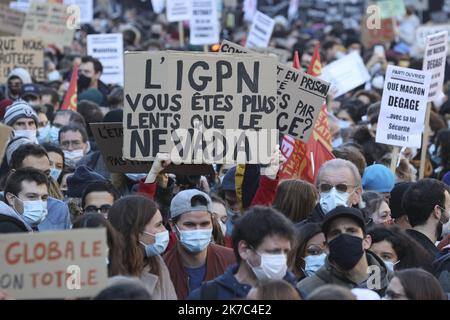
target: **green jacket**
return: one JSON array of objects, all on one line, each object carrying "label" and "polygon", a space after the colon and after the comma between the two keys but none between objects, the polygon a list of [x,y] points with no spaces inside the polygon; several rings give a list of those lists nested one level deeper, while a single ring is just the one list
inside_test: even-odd
[{"label": "green jacket", "polygon": [[[337,269],[327,258],[324,265],[313,275],[302,280],[297,283],[297,287],[304,297],[308,297],[314,290],[324,285],[331,284],[342,286],[349,289],[358,288],[367,288],[367,280],[369,280],[369,286],[373,287],[376,282],[374,281],[375,275],[372,270],[368,278],[368,279],[361,283],[356,283],[347,278],[345,273]],[[394,273],[388,270],[381,258],[369,250],[366,250],[366,254],[369,266],[378,266],[380,269],[380,279],[379,286],[375,288],[369,288],[381,295],[382,297]]]}]

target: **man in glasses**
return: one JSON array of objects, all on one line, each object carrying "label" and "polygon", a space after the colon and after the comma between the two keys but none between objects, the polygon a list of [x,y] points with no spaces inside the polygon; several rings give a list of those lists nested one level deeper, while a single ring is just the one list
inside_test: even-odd
[{"label": "man in glasses", "polygon": [[98,213],[103,214],[105,218],[107,218],[109,209],[110,209],[114,202],[118,199],[120,195],[117,189],[108,181],[95,181],[87,186],[83,193],[81,205],[85,214],[92,213]]},{"label": "man in glasses", "polygon": [[66,164],[68,166],[74,168],[76,167],[76,163],[88,153],[89,149],[88,138],[87,133],[85,129],[79,126],[75,125],[68,125],[61,128],[59,132],[59,142],[60,146],[64,153]]},{"label": "man in glasses", "polygon": [[316,181],[316,186],[320,195],[320,200],[309,219],[310,222],[322,222],[326,214],[335,208],[339,205],[350,207],[358,207],[361,201],[362,188],[361,183],[361,177],[357,168],[354,164],[347,160],[341,159],[333,159],[323,164],[320,169]]}]

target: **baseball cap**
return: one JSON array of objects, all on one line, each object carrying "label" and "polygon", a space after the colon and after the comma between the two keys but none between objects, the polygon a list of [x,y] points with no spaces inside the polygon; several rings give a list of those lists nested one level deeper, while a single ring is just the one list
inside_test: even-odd
[{"label": "baseball cap", "polygon": [[[209,196],[205,193],[199,190],[195,189],[184,190],[179,192],[172,200],[170,205],[170,209],[171,219],[172,219],[182,214],[191,212],[202,211],[212,212],[212,202]],[[192,206],[192,198],[196,196],[200,196],[204,197],[207,201],[207,206],[201,205]]]},{"label": "baseball cap", "polygon": [[362,229],[364,234],[366,231],[366,225],[363,213],[358,209],[350,207],[342,206],[338,206],[326,214],[324,220],[322,224],[322,232],[324,233],[325,237],[329,231],[331,224],[335,219],[344,217],[349,218],[355,221]]},{"label": "baseball cap", "polygon": [[30,83],[28,84],[24,84],[21,89],[21,98],[23,99],[27,97],[32,97],[39,98],[40,94],[40,87],[36,84]]}]

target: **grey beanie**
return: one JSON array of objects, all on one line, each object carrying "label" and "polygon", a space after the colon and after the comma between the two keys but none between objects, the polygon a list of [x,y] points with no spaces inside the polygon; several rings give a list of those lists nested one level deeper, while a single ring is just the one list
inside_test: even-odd
[{"label": "grey beanie", "polygon": [[4,117],[4,123],[9,126],[12,126],[15,122],[17,120],[21,118],[31,118],[35,121],[36,125],[36,129],[37,128],[38,122],[38,117],[36,113],[33,109],[28,103],[23,100],[17,100],[11,105],[7,108]]}]

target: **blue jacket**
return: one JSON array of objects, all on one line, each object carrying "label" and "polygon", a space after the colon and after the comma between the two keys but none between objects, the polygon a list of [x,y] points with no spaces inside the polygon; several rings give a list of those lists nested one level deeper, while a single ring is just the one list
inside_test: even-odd
[{"label": "blue jacket", "polygon": [[[208,296],[208,300],[230,300],[234,299],[245,298],[252,287],[246,284],[240,284],[234,276],[238,270],[239,266],[238,264],[234,264],[228,268],[224,274],[206,283],[206,286],[211,285],[215,287],[214,291],[217,295],[215,298]],[[201,290],[205,287],[205,283],[201,287],[192,291],[187,300],[202,300],[202,295]],[[286,281],[292,284],[295,289],[296,280],[294,275],[288,271],[284,279]]]},{"label": "blue jacket", "polygon": [[[46,217],[38,226],[38,231],[63,230],[71,228],[71,224],[70,215],[68,207],[64,202],[54,198],[48,197],[47,203],[47,207],[48,213]],[[4,196],[3,192],[0,192],[0,201],[4,201]]]}]

